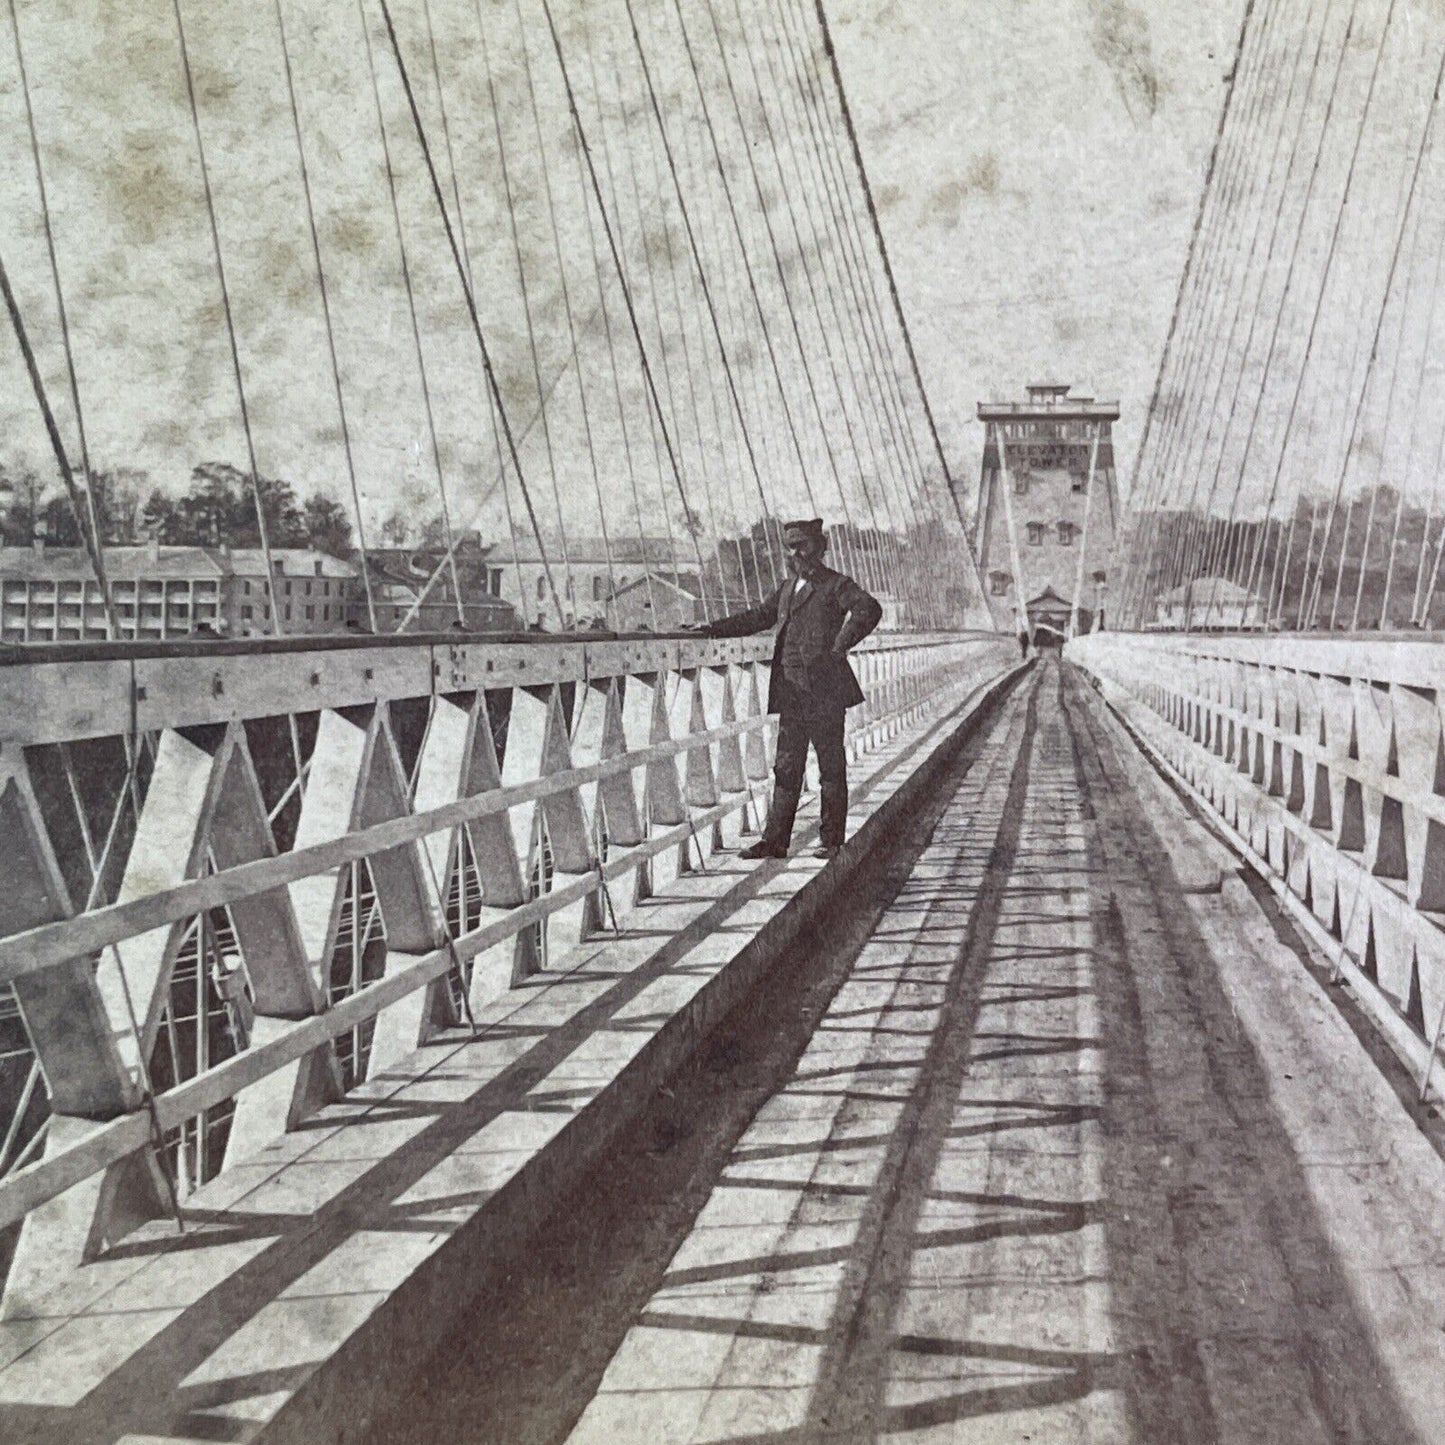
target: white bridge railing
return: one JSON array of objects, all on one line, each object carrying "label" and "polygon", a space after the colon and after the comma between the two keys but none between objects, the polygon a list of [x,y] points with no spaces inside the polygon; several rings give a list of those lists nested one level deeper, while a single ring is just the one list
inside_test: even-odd
[{"label": "white bridge railing", "polygon": [[1103,694],[1174,776],[1213,810],[1234,843],[1313,932],[1392,1041],[1419,1068],[1422,1098],[1428,1088],[1445,1012],[1445,761],[1441,708],[1445,693],[1445,647],[1436,641],[1278,636],[1222,636],[1097,633],[1070,642],[1066,655],[1096,678]]},{"label": "white bridge railing", "polygon": [[[33,1298],[39,1275],[74,1266],[329,1101],[615,921],[615,914],[756,826],[765,807],[773,721],[763,712],[771,638],[506,642],[462,640],[144,657],[55,658],[0,667],[0,816],[6,860],[0,910],[0,1064],[0,1227],[20,1225],[8,1285]],[[1014,641],[993,636],[874,636],[854,654],[868,702],[848,715],[855,756],[1002,673],[1016,657]]]}]

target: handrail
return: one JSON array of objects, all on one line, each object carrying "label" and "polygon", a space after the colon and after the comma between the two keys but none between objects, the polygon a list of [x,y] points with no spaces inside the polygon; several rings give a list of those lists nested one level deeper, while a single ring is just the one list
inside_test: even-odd
[{"label": "handrail", "polygon": [[[671,661],[691,664],[673,673],[653,647],[631,654],[640,676],[659,688],[665,675],[698,678],[690,712],[673,701],[671,685],[651,703],[655,741],[593,761],[498,785],[281,853],[270,853],[0,938],[0,986],[14,985],[143,936],[164,937],[164,931],[208,911],[270,896],[289,912],[287,887],[362,861],[414,849],[419,861],[424,842],[531,804],[560,805],[568,827],[591,827],[581,809],[582,790],[621,777],[653,776],[658,765],[669,766],[684,794],[681,820],[674,814],[644,820],[640,841],[613,845],[602,859],[586,841],[570,855],[591,860],[584,871],[569,870],[559,858],[542,895],[500,905],[489,901],[491,882],[485,879],[478,905],[452,930],[433,920],[404,951],[388,929],[388,963],[384,974],[331,1003],[318,999],[313,1013],[270,1018],[268,1029],[234,1054],[161,1091],[142,1106],[134,1098],[69,1142],[53,1141],[44,1158],[0,1178],[0,1229],[155,1140],[155,1130],[172,1131],[362,1026],[478,955],[496,949],[681,846],[707,849],[702,839],[752,803],[762,759],[749,747],[746,773],[718,774],[712,750],[765,734],[775,719],[761,712],[668,737],[666,731],[699,726],[699,699],[736,690],[727,669],[751,689],[766,681],[758,645],[740,653],[734,642],[674,648]],[[953,693],[999,675],[1016,657],[1014,640],[993,633],[871,638],[861,651],[870,683],[867,703],[852,716],[854,739],[879,740]],[[419,685],[431,717],[444,699],[466,694],[435,673],[411,665],[389,677],[378,667],[378,704]],[[534,697],[531,730],[545,710],[549,737],[558,723],[556,680],[532,667],[497,684]],[[200,699],[199,717],[236,724],[236,696],[220,688]],[[575,648],[559,653],[579,683],[587,680],[585,657]],[[472,668],[466,682],[479,699],[487,670]],[[431,878],[443,908],[452,880]],[[618,718],[620,693],[606,690],[609,717]],[[701,678],[716,671],[717,694],[706,693]],[[645,796],[634,782],[631,793],[647,818]],[[311,969],[329,967],[325,956],[306,960]],[[513,860],[524,872],[533,866],[524,855]]]}]

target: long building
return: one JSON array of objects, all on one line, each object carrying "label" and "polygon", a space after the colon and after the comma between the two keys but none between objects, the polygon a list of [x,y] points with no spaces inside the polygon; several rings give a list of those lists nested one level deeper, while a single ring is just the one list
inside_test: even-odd
[{"label": "long building", "polygon": [[[201,634],[239,637],[272,635],[276,630],[268,597],[265,559],[261,549],[148,545],[105,548],[107,579],[117,626],[123,638],[165,640]],[[32,547],[0,547],[0,639],[7,643],[98,641],[109,637],[106,608],[84,548],[48,547],[38,543]],[[273,549],[274,583],[281,632],[288,635],[342,632],[356,619],[361,576],[356,564],[307,549]]]}]

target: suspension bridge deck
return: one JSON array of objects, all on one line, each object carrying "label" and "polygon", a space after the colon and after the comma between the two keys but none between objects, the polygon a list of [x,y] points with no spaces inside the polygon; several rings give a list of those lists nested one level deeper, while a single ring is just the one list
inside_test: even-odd
[{"label": "suspension bridge deck", "polygon": [[600,1442],[889,1440],[1006,1441],[1421,1441],[1436,1439],[1445,1413],[1441,1341],[1445,1167],[1316,975],[1222,850],[1163,785],[1079,674],[1048,661],[1014,692],[878,876],[753,1008],[738,1015],[587,1182],[572,1210],[540,1239],[528,1279],[490,1296],[417,1377],[427,1382],[371,1438]]},{"label": "suspension bridge deck", "polygon": [[853,855],[827,871],[805,856],[750,870],[721,853],[622,917],[622,930],[510,991],[478,1017],[477,1037],[446,1031],[190,1197],[185,1234],[164,1221],[142,1227],[0,1329],[0,1438],[19,1441],[324,1439],[618,1442],[863,1439],[1090,1441],[1430,1441],[1445,1413],[1440,1320],[1445,1317],[1445,1166],[1368,1043],[1320,981],[1303,946],[1154,772],[1079,672],[1050,659],[931,721],[904,728],[874,756],[855,806]]}]

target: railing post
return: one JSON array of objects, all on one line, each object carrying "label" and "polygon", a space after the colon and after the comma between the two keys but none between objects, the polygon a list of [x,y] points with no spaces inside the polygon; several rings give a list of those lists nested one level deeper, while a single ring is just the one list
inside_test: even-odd
[{"label": "railing post", "polygon": [[[140,1102],[140,1092],[116,1045],[114,1025],[97,988],[91,959],[81,958],[15,980],[14,989],[25,1026],[43,1072],[52,1113],[47,1125],[46,1155],[77,1141],[103,1121],[134,1110]],[[107,1222],[134,1222],[160,1212],[165,1188],[148,1152],[95,1175],[29,1213],[23,1222],[0,1304],[0,1319],[26,1318],[38,1313],[40,1300],[53,1282],[92,1256],[104,1239]],[[48,839],[21,752],[6,748],[0,775],[0,823],[6,840],[7,886],[0,898],[0,925],[10,934],[72,914],[65,882]]]},{"label": "railing post", "polygon": [[[506,813],[492,813],[470,821],[465,827],[481,883],[483,900],[482,919],[493,918],[528,901],[524,871],[525,853],[520,858],[511,820]],[[517,981],[536,971],[538,959],[534,930],[525,928],[512,939],[477,953],[473,958],[469,994],[470,1006],[475,1013]],[[485,694],[479,690],[470,710],[463,790],[468,797],[501,789],[503,781]]]}]

